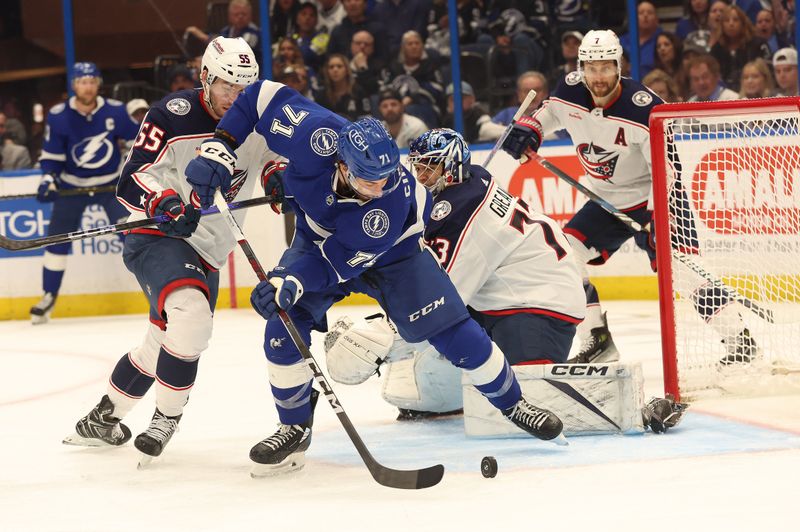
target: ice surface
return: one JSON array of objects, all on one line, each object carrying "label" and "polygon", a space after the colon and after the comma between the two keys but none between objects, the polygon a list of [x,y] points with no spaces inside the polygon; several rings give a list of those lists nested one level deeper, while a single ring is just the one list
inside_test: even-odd
[{"label": "ice surface", "polygon": [[[144,471],[137,471],[138,453],[130,443],[121,448],[87,449],[64,446],[60,441],[99,399],[115,361],[139,341],[147,325],[146,316],[62,319],[37,328],[22,322],[0,322],[0,530],[118,531],[203,530],[447,531],[452,530],[664,530],[794,530],[800,466],[800,398],[722,399],[693,404],[679,428],[664,435],[574,437],[567,449],[530,439],[466,439],[459,419],[412,424],[394,423],[395,410],[379,398],[380,380],[375,378],[358,387],[334,386],[341,401],[376,458],[390,467],[407,468],[443,463],[447,469],[442,483],[432,489],[412,492],[384,488],[372,480],[328,405],[321,399],[317,409],[314,437],[304,470],[289,476],[251,480],[248,452],[253,444],[274,431],[277,418],[270,396],[262,348],[263,322],[250,309],[218,311],[211,346],[201,360],[198,378],[180,428],[161,458]],[[656,302],[610,302],[605,304],[613,334],[625,361],[642,361],[648,395],[663,394]],[[152,391],[125,420],[135,434],[146,428],[154,406]],[[496,457],[500,468],[496,478],[484,479],[479,472],[480,459],[487,454]],[[368,307],[339,307],[330,314],[366,315],[374,310]]]}]

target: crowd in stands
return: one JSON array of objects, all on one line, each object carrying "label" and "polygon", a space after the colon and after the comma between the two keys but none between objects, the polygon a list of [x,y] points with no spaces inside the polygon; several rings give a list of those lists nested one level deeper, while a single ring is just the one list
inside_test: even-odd
[{"label": "crowd in stands", "polygon": [[[369,114],[382,118],[402,147],[425,128],[454,126],[447,0],[274,0],[271,4],[272,78],[295,88],[304,95],[350,119]],[[656,5],[677,3],[644,0],[637,7],[640,79],[667,102],[725,100],[798,94],[797,53],[794,47],[794,2],[786,0],[684,0],[682,18],[661,24]],[[537,106],[577,64],[578,47],[585,32],[603,23],[604,10],[624,9],[624,1],[595,2],[568,0],[457,0],[465,137],[470,143],[495,141],[530,88],[538,90]],[[260,59],[261,37],[249,0],[231,0],[228,7],[228,24],[217,33],[190,26],[184,35],[201,49],[217,34],[245,39]],[[0,113],[2,169],[25,168],[36,160],[36,148],[10,131],[15,117]],[[169,72],[163,90],[173,91],[198,85],[199,56],[174,66]],[[617,26],[625,53],[622,75],[630,75],[631,37]],[[133,107],[141,114],[141,100]]]}]

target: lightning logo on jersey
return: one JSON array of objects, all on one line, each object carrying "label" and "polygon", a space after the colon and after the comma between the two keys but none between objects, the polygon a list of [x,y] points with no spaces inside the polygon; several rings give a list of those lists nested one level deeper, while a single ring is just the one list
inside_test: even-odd
[{"label": "lightning logo on jersey", "polygon": [[85,138],[80,142],[72,147],[71,155],[77,166],[86,169],[96,169],[101,167],[107,163],[114,154],[114,146],[108,139],[109,130],[97,135]]}]

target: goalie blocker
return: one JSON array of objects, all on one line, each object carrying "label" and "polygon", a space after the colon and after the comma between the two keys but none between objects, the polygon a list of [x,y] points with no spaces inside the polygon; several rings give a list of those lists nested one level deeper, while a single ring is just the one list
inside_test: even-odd
[{"label": "goalie blocker", "polygon": [[[398,408],[434,412],[449,412],[463,408],[466,435],[480,437],[515,436],[523,433],[500,414],[462,378],[462,372],[450,364],[427,343],[409,344],[403,341],[385,318],[380,313],[354,324],[350,318],[343,317],[333,325],[325,340],[327,364],[331,377],[339,383],[353,385],[362,383],[380,370],[385,375],[381,394],[385,400]],[[513,367],[525,395],[538,404],[544,404],[564,422],[564,434],[642,433],[649,427],[655,432],[663,432],[678,424],[687,405],[675,402],[670,398],[654,398],[644,404],[642,369],[640,364],[571,364],[519,365]]]}]

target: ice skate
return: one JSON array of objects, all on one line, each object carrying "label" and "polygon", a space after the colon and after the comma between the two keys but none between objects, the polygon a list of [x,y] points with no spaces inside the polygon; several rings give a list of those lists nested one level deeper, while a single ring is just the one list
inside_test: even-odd
[{"label": "ice skate", "polygon": [[758,350],[755,340],[751,336],[749,330],[746,328],[737,335],[723,340],[728,354],[718,361],[722,366],[727,366],[743,364],[748,364],[756,358]]},{"label": "ice skate", "polygon": [[619,353],[614,343],[607,325],[606,312],[602,314],[603,326],[591,329],[591,335],[584,341],[578,354],[566,362],[570,363],[600,363],[615,362],[619,360]]},{"label": "ice skate", "polygon": [[312,390],[311,397],[311,403],[312,411],[311,416],[306,423],[293,425],[279,424],[276,432],[255,445],[250,451],[250,459],[257,464],[251,469],[251,478],[259,478],[273,476],[300,470],[305,466],[305,451],[310,447],[313,421],[313,413],[319,394],[316,390]]},{"label": "ice skate", "polygon": [[30,309],[31,323],[35,325],[47,323],[48,322],[57,298],[57,295],[50,292],[45,292],[42,298]]},{"label": "ice skate", "polygon": [[568,445],[567,441],[562,432],[563,424],[559,418],[553,413],[545,409],[539,408],[531,404],[523,397],[512,407],[503,411],[503,415],[518,427],[530,434],[542,440],[550,440],[559,445]]},{"label": "ice skate", "polygon": [[151,462],[153,457],[158,457],[162,452],[164,448],[178,429],[178,424],[182,415],[172,417],[164,415],[157,408],[146,431],[137,436],[134,442],[135,447],[143,454],[138,465],[140,469],[145,467]]},{"label": "ice skate", "polygon": [[420,421],[445,418],[453,416],[463,415],[463,409],[457,409],[445,412],[436,412],[399,408],[399,412],[396,421]]},{"label": "ice skate", "polygon": [[114,406],[108,396],[104,395],[99,404],[92,409],[88,414],[77,422],[75,433],[64,438],[63,443],[69,445],[94,447],[119,446],[127,442],[131,437],[131,432],[129,428],[120,422],[119,418],[112,416]]}]

